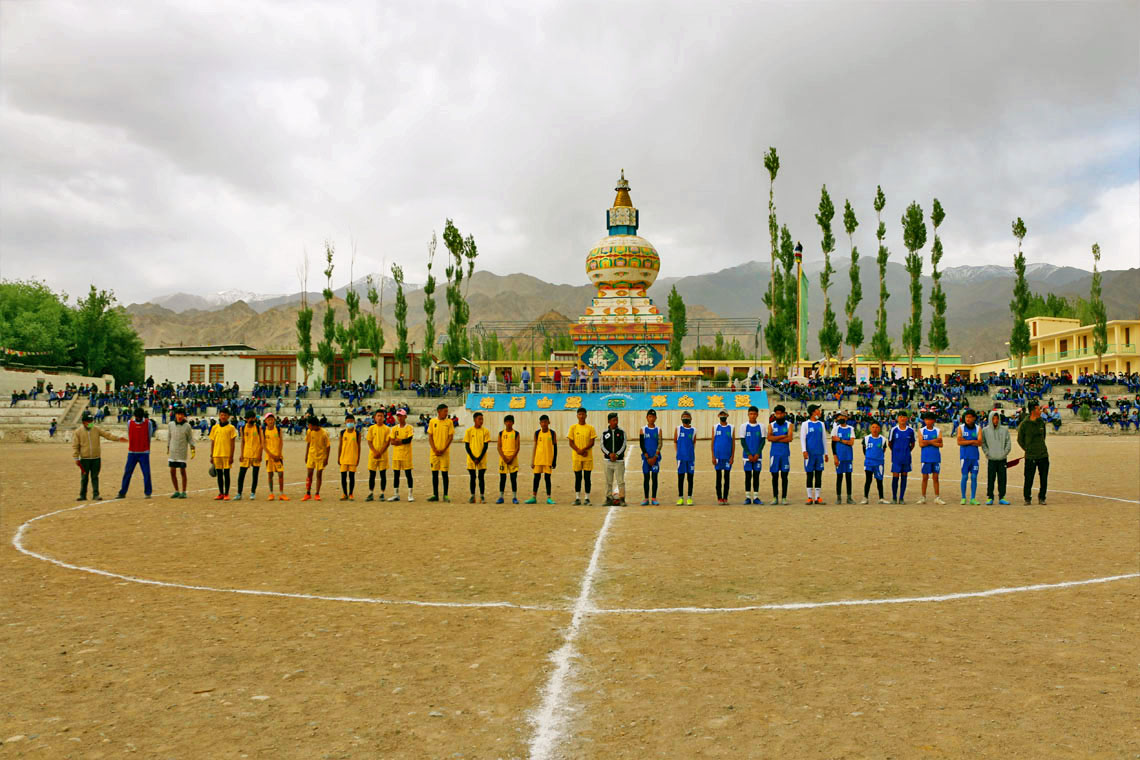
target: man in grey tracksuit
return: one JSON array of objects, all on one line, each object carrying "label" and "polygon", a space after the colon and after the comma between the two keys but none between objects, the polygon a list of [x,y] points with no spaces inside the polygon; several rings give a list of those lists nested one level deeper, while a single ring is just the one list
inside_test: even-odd
[{"label": "man in grey tracksuit", "polygon": [[[187,464],[189,460],[189,452],[195,449],[193,430],[186,419],[185,410],[178,407],[174,412],[174,419],[169,423],[168,432],[168,463],[174,490],[171,498],[187,499]],[[179,490],[178,474],[181,473],[181,490]]]},{"label": "man in grey tracksuit", "polygon": [[987,505],[992,505],[994,501],[995,479],[997,486],[999,503],[1005,505],[1010,504],[1005,498],[1007,479],[1007,458],[1011,450],[1011,438],[1008,428],[1002,424],[1000,414],[996,411],[991,414],[989,424],[982,429],[982,450],[987,458]]},{"label": "man in grey tracksuit", "polygon": [[[601,451],[604,458],[604,468],[606,483],[606,506],[625,506],[624,494],[625,457],[627,444],[625,432],[618,426],[618,413],[610,412],[608,416],[608,426],[601,435]],[[617,494],[615,498],[615,483]]]}]

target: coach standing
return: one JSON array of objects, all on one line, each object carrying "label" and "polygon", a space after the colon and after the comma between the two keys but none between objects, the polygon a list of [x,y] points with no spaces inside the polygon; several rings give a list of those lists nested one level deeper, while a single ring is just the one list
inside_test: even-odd
[{"label": "coach standing", "polygon": [[101,468],[101,454],[100,439],[104,438],[112,441],[127,442],[128,438],[115,436],[93,424],[93,415],[88,411],[83,411],[81,418],[81,425],[73,432],[72,439],[73,456],[81,472],[81,483],[78,501],[86,501],[88,480],[90,480],[93,499],[99,501],[99,476]]},{"label": "coach standing", "polygon": [[1009,431],[1002,422],[1000,414],[995,411],[990,415],[990,424],[982,428],[982,449],[987,458],[987,505],[993,505],[995,496],[995,484],[996,482],[998,503],[1006,506],[1009,502],[1005,499],[1007,480],[1007,458],[1011,450],[1011,441]]},{"label": "coach standing", "polygon": [[1025,505],[1031,505],[1034,474],[1039,473],[1040,483],[1038,497],[1038,505],[1046,505],[1046,500],[1049,466],[1049,460],[1046,442],[1046,425],[1041,416],[1041,410],[1038,402],[1030,402],[1027,415],[1018,426],[1017,440],[1025,454],[1025,470],[1023,496]]},{"label": "coach standing", "polygon": [[[602,434],[601,450],[605,461],[606,497],[605,506],[624,506],[624,486],[626,443],[626,434],[618,425],[618,413],[610,412],[608,416],[608,426]],[[615,499],[615,481],[618,495]]]}]

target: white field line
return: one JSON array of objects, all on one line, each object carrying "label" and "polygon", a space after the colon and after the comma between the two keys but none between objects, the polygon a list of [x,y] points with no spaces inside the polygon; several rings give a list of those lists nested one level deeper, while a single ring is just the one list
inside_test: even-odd
[{"label": "white field line", "polygon": [[1129,499],[1077,492],[1055,489],[1050,489],[1050,492],[1061,493],[1115,501],[1133,504],[1140,504],[1140,501]]},{"label": "white field line", "polygon": [[529,745],[529,757],[533,760],[546,760],[554,757],[562,738],[569,719],[569,682],[574,660],[577,656],[576,642],[584,618],[593,611],[591,596],[603,546],[618,507],[612,507],[608,509],[605,519],[596,539],[591,558],[582,578],[579,595],[572,609],[572,618],[564,635],[563,644],[551,654],[550,661],[555,666],[541,693],[542,697],[539,706],[530,719],[535,729]]},{"label": "white field line", "polygon": [[[63,568],[145,585],[194,591],[202,591],[252,596],[355,603],[454,608],[505,608],[536,611],[561,611],[559,607],[514,604],[509,602],[455,602],[407,600],[398,600],[366,597],[332,596],[250,589],[217,587],[169,582],[137,577],[69,563],[29,549],[24,546],[25,531],[35,522],[57,515],[115,501],[115,499],[87,503],[42,514],[23,523],[16,531],[11,542],[16,550],[26,555]],[[208,491],[213,488],[195,490],[195,492]]]},{"label": "white field line", "polygon": [[684,607],[591,609],[590,615],[629,614],[708,613],[721,613],[766,610],[800,610],[833,607],[843,607],[938,602],[1071,587],[1111,582],[1140,577],[1140,573],[1130,573],[1083,580],[1000,588],[971,592],[964,592],[922,597],[902,597],[878,599],[844,600],[820,602],[777,603],[734,607]]}]

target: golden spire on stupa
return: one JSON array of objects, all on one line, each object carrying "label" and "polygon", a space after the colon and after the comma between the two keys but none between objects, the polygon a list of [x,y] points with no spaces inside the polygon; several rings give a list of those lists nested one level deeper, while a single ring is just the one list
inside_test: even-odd
[{"label": "golden spire on stupa", "polygon": [[615,189],[617,193],[613,206],[614,208],[621,207],[625,207],[632,208],[633,206],[629,193],[629,184],[624,175],[624,168],[623,168]]}]

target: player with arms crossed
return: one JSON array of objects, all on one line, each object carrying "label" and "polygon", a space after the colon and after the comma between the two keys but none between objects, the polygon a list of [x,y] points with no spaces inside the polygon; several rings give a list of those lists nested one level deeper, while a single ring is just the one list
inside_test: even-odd
[{"label": "player with arms crossed", "polygon": [[[692,425],[692,417],[689,411],[684,411],[681,416],[681,425],[675,430],[674,439],[678,478],[678,497],[676,505],[694,505],[692,500],[695,465],[695,450],[696,430]],[[687,480],[687,501],[684,497],[686,478]]]},{"label": "player with arms crossed", "polygon": [[786,505],[789,503],[787,497],[790,467],[790,444],[793,438],[792,424],[786,418],[786,408],[782,405],[777,405],[773,410],[773,415],[769,422],[767,439],[771,445],[769,457],[769,469],[772,481],[773,503]]},{"label": "player with arms crossed", "polygon": [[800,435],[807,485],[807,504],[825,504],[821,497],[822,483],[822,474],[829,457],[826,451],[825,441],[829,437],[826,423],[820,419],[821,406],[813,404],[808,407],[809,418],[800,425]]},{"label": "player with arms crossed", "polygon": [[762,505],[763,503],[759,496],[760,475],[763,470],[763,452],[766,440],[766,426],[758,422],[759,409],[755,406],[750,406],[747,412],[748,422],[740,427],[740,435],[746,491],[744,505]]}]

